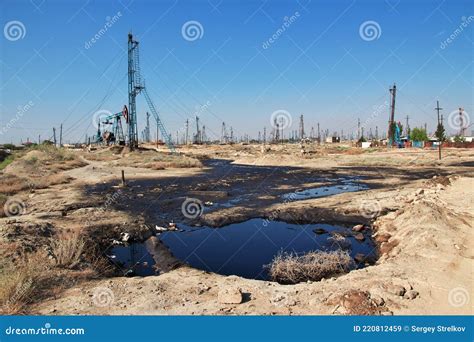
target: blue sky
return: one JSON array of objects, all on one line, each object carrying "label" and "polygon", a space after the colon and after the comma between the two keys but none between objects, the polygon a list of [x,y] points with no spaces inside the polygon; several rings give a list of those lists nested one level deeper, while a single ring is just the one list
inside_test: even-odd
[{"label": "blue sky", "polygon": [[[148,89],[168,130],[173,134],[183,129],[186,118],[192,119],[197,111],[211,138],[219,138],[222,121],[233,127],[236,135],[249,134],[254,137],[265,126],[269,132],[272,112],[284,110],[291,114],[294,130],[298,129],[298,116],[304,113],[307,132],[319,122],[322,130],[351,132],[355,129],[359,117],[367,131],[378,126],[380,132],[387,131],[389,88],[395,81],[398,86],[396,119],[404,121],[409,115],[411,127],[427,124],[429,132],[435,129],[435,101],[439,99],[446,119],[461,106],[471,119],[473,111],[474,2],[466,0],[336,1],[236,1],[173,1],[129,0],[113,1],[3,0],[0,5],[0,24],[4,29],[0,38],[0,142],[7,142],[51,137],[52,128],[64,123],[64,141],[84,140],[85,134],[94,135],[92,116],[99,110],[118,112],[127,103],[126,54],[127,33],[131,30],[140,42],[141,68]],[[183,38],[182,26],[189,21],[197,21],[202,27],[200,38],[193,40]],[[144,96],[138,98],[139,130],[144,127],[146,106]],[[366,35],[359,29],[367,22],[375,22],[375,36]],[[117,19],[96,42],[85,46],[116,15]],[[21,22],[19,38],[7,29]],[[290,22],[283,32],[277,33],[287,18]],[[455,124],[446,124],[447,132],[455,132]],[[277,38],[272,43],[262,46],[273,36]]]}]

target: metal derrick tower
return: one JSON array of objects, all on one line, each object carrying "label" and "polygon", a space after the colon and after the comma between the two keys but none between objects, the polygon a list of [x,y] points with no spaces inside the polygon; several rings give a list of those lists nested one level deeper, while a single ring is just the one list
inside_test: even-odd
[{"label": "metal derrick tower", "polygon": [[164,140],[171,152],[175,152],[175,148],[171,139],[171,135],[167,133],[166,129],[161,120],[158,114],[158,112],[148,93],[141,75],[139,57],[139,42],[133,39],[132,33],[128,33],[128,87],[129,107],[127,120],[128,126],[128,144],[131,149],[134,149],[138,147],[138,131],[136,105],[136,97],[142,91],[148,106],[156,121],[157,127],[161,132]]}]

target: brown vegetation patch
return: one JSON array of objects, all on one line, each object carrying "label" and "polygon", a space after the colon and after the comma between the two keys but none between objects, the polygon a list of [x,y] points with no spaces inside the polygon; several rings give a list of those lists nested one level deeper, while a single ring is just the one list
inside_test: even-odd
[{"label": "brown vegetation patch", "polygon": [[328,252],[320,251],[315,251],[300,255],[289,253],[281,253],[277,255],[269,266],[269,273],[272,280],[285,284],[293,284],[308,281],[318,281],[325,278],[350,271],[354,265],[353,261],[348,252],[340,250]]}]

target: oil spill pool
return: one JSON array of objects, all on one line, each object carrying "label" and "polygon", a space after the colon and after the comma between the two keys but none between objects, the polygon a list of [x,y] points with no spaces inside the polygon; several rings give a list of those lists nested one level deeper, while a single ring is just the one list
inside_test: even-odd
[{"label": "oil spill pool", "polygon": [[341,184],[335,185],[325,186],[287,193],[282,195],[283,199],[290,201],[307,199],[314,198],[324,197],[339,194],[341,193],[354,192],[365,190],[369,188],[367,185],[360,183],[355,183],[350,180],[344,180]]},{"label": "oil spill pool", "polygon": [[[232,224],[221,228],[193,227],[178,224],[180,231],[165,232],[160,235],[160,239],[169,249],[175,257],[195,268],[225,275],[236,275],[252,279],[266,280],[268,275],[265,268],[280,251],[302,253],[317,250],[331,251],[343,248],[349,252],[352,257],[359,253],[374,261],[376,257],[375,245],[371,240],[369,231],[363,232],[366,240],[360,241],[355,239],[352,235],[350,228],[338,225],[320,224],[300,225],[287,223],[279,221],[268,221],[260,218],[256,218],[240,223]],[[122,262],[126,268],[137,263],[133,268],[134,274],[143,276],[155,274],[153,257],[148,253],[146,243],[115,247],[112,251],[116,260]],[[327,233],[319,234],[315,233],[315,229],[323,229]],[[339,238],[336,243],[334,235]]]}]

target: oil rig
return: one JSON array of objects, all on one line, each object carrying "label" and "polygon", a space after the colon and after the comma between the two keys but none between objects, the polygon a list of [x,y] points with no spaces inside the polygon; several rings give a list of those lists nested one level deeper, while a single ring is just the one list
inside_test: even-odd
[{"label": "oil rig", "polygon": [[[141,93],[143,94],[150,111],[154,117],[158,128],[161,133],[162,139],[172,153],[176,152],[174,144],[163,123],[154,104],[147,91],[144,79],[141,74],[139,54],[139,42],[133,38],[132,33],[128,33],[128,108],[125,104],[122,111],[108,116],[104,118],[100,118],[97,125],[98,129],[95,142],[100,143],[126,145],[132,150],[138,148],[138,132],[136,102],[137,96]],[[126,131],[122,128],[126,125]],[[125,120],[125,125],[121,122]]]}]

